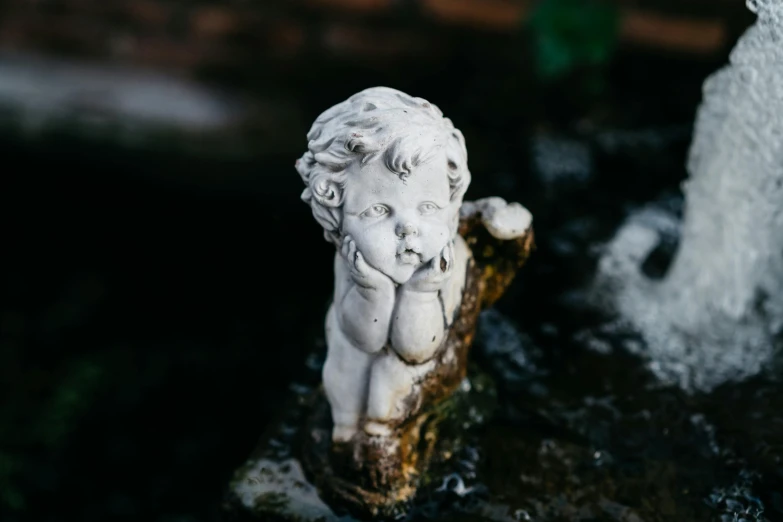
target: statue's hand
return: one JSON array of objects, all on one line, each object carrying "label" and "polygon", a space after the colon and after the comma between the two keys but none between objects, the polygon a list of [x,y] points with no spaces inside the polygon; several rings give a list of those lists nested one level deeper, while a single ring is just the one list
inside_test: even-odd
[{"label": "statue's hand", "polygon": [[453,273],[454,263],[454,248],[453,241],[449,241],[440,254],[418,269],[404,287],[407,290],[423,293],[440,291],[450,279]]},{"label": "statue's hand", "polygon": [[343,239],[341,247],[341,254],[349,268],[351,279],[356,285],[359,292],[366,298],[370,298],[377,292],[394,292],[394,283],[390,278],[367,263],[362,255],[358,250],[354,241],[348,234]]}]

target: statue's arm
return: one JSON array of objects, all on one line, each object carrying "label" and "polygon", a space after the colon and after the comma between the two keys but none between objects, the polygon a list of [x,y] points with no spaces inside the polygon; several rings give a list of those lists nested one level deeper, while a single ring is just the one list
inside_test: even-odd
[{"label": "statue's arm", "polygon": [[372,353],[380,351],[388,341],[391,318],[394,307],[395,296],[393,283],[381,284],[374,287],[360,286],[353,281],[343,258],[338,253],[335,258],[335,309],[337,322],[344,336],[357,348],[365,352]]},{"label": "statue's arm", "polygon": [[438,292],[419,292],[408,289],[404,286],[399,289],[392,321],[390,340],[392,348],[403,360],[411,364],[421,364],[432,358],[445,337],[446,329],[446,324],[443,305]]}]

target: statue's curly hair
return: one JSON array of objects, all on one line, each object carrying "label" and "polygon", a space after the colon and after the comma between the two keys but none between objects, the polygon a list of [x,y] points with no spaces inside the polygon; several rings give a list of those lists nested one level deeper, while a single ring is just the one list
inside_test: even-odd
[{"label": "statue's curly hair", "polygon": [[296,163],[296,168],[306,186],[300,198],[310,205],[315,219],[323,226],[326,239],[339,245],[346,176],[346,168],[357,159],[365,164],[377,158],[381,159],[389,170],[404,179],[411,174],[413,168],[432,159],[436,150],[445,149],[447,161],[443,171],[448,177],[452,201],[461,200],[470,182],[470,173],[467,166],[467,152],[463,135],[436,106],[426,101],[387,87],[373,87],[360,92],[327,110],[318,117],[308,133],[308,150]]}]

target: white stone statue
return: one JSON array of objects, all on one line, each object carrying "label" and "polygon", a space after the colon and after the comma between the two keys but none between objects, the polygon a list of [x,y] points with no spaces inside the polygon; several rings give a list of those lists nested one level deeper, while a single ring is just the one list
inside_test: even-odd
[{"label": "white stone statue", "polygon": [[[334,421],[333,442],[348,442],[360,429],[369,435],[389,435],[391,421],[399,421],[409,412],[411,392],[436,363],[434,358],[460,308],[471,252],[458,231],[463,196],[471,180],[464,137],[434,104],[389,88],[378,87],[365,90],[319,115],[308,135],[308,150],[297,163],[297,169],[307,187],[301,196],[324,229],[326,239],[336,245],[334,298],[326,318],[327,357],[323,371],[323,383]],[[518,204],[508,205],[498,197],[471,205],[483,208],[487,228],[505,239],[521,236],[530,227],[531,215]]]},{"label": "white stone statue", "polygon": [[435,105],[388,88],[372,88],[361,92],[321,114],[308,134],[308,151],[297,163],[297,169],[307,186],[301,198],[311,205],[316,220],[323,226],[326,238],[337,246],[334,264],[335,283],[334,298],[326,319],[328,353],[323,372],[324,387],[332,410],[334,441],[348,441],[362,426],[369,433],[386,432],[386,423],[400,414],[398,402],[408,393],[417,374],[424,370],[439,346],[461,300],[468,250],[457,230],[462,197],[470,181],[464,137]]},{"label": "white stone statue", "polygon": [[[306,187],[301,196],[335,248],[333,298],[326,317],[327,354],[322,373],[323,386],[297,398],[303,434],[292,449],[295,458],[282,467],[264,457],[258,466],[239,469],[233,488],[234,501],[258,514],[302,518],[301,496],[290,491],[292,480],[305,488],[305,503],[331,520],[327,506],[361,519],[397,519],[407,511],[431,462],[448,446],[452,452],[460,442],[449,425],[458,410],[469,416],[469,404],[453,396],[459,391],[463,398],[482,387],[470,387],[469,356],[480,312],[492,306],[504,293],[535,248],[531,214],[522,205],[493,197],[462,203],[471,178],[463,136],[434,104],[387,87],[368,88],[320,114],[308,134],[308,149],[295,165]],[[270,435],[259,446],[258,454],[266,454],[277,435]],[[274,503],[265,501],[273,493]],[[316,486],[308,489],[303,480]]]}]

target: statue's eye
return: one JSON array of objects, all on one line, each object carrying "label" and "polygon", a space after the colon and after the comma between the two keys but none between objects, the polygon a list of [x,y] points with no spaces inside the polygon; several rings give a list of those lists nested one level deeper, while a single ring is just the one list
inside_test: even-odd
[{"label": "statue's eye", "polygon": [[389,208],[384,205],[380,204],[375,204],[370,207],[364,211],[361,215],[361,217],[365,217],[374,218],[384,216],[390,212]]},{"label": "statue's eye", "polygon": [[425,202],[420,205],[419,208],[420,213],[424,215],[429,215],[435,213],[439,208],[437,205],[431,202]]}]

